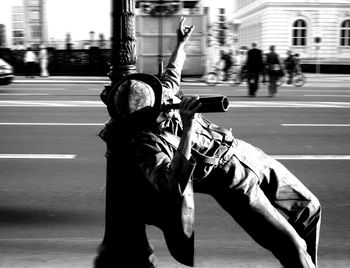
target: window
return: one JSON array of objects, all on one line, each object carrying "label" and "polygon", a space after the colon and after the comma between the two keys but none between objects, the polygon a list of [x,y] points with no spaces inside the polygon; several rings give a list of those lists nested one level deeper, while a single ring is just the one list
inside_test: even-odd
[{"label": "window", "polygon": [[31,27],[31,35],[33,39],[36,39],[41,38],[41,34],[40,29],[41,29],[39,25],[35,25]]},{"label": "window", "polygon": [[29,4],[32,6],[36,6],[39,5],[39,0],[30,0]]},{"label": "window", "polygon": [[39,11],[34,10],[29,12],[31,13],[29,14],[30,16],[30,20],[38,20],[40,19],[40,15]]},{"label": "window", "polygon": [[307,26],[305,21],[301,19],[297,19],[293,24],[292,35],[292,45],[295,46],[306,46],[307,44]]},{"label": "window", "polygon": [[340,35],[340,46],[345,46],[349,47],[350,45],[350,20],[346,20],[341,24]]},{"label": "window", "polygon": [[13,37],[18,37],[16,38],[20,37],[24,37],[24,35],[22,31],[16,30],[14,31],[13,32]]},{"label": "window", "polygon": [[13,13],[21,13],[22,11],[22,7],[20,6],[14,6],[12,7]]},{"label": "window", "polygon": [[20,14],[12,14],[12,20],[15,21],[21,21],[22,17]]},{"label": "window", "polygon": [[23,27],[22,28],[22,23],[20,22],[13,22],[13,29],[22,29]]}]

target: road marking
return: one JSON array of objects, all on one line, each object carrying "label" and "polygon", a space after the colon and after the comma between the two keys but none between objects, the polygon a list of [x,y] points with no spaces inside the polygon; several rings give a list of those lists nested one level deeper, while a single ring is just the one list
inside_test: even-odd
[{"label": "road marking", "polygon": [[[350,102],[317,102],[311,101],[307,102],[277,101],[230,101],[230,107],[253,108],[350,108]],[[16,100],[9,100],[5,101],[0,101],[0,107],[105,107],[105,104],[101,101],[56,101]]]},{"label": "road marking", "polygon": [[272,157],[279,160],[350,160],[350,155],[271,155],[271,157]]},{"label": "road marking", "polygon": [[258,108],[350,108],[350,102],[301,102],[295,101],[297,102],[285,101],[270,101],[272,102],[267,101],[261,102],[263,101],[230,101],[230,107],[241,108],[249,108],[253,107]]},{"label": "road marking", "polygon": [[325,95],[311,94],[307,94],[302,96],[313,97],[350,97],[350,95]]},{"label": "road marking", "polygon": [[309,127],[349,127],[350,125],[350,124],[281,124],[281,126],[299,126],[304,127],[302,126]]},{"label": "road marking", "polygon": [[20,241],[18,242],[25,241],[41,241],[60,242],[97,242],[101,241],[101,238],[97,238],[77,237],[44,237],[42,238],[0,238],[0,241]]},{"label": "road marking", "polygon": [[[272,157],[279,160],[350,160],[350,155],[271,155],[271,157]],[[77,156],[75,154],[65,155],[67,154],[0,154],[0,159],[73,159]]]},{"label": "road marking", "polygon": [[69,154],[0,154],[0,159],[73,159],[77,156],[75,155]]},{"label": "road marking", "polygon": [[42,96],[53,95],[50,93],[0,93],[0,95],[7,96]]},{"label": "road marking", "polygon": [[103,126],[106,124],[102,123],[40,123],[28,122],[24,123],[10,122],[0,122],[0,125],[19,126]]},{"label": "road marking", "polygon": [[[13,91],[33,91],[31,90],[36,91],[62,91],[66,89],[64,88],[4,88],[4,90]],[[2,89],[1,87],[0,89]]]},{"label": "road marking", "polygon": [[27,101],[13,100],[9,100],[7,101],[0,101],[0,107],[105,107],[105,104],[101,101],[33,101]]}]

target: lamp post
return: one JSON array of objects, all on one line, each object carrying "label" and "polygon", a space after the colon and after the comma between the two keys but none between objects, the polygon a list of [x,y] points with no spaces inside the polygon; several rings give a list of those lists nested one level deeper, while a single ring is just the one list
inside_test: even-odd
[{"label": "lamp post", "polygon": [[[107,129],[112,130],[112,141],[107,142],[107,149],[106,158],[107,162],[106,173],[105,221],[105,227],[103,240],[99,248],[98,254],[94,262],[94,268],[117,267],[147,267],[151,267],[149,258],[151,250],[146,233],[146,227],[136,207],[142,202],[137,194],[137,190],[141,187],[137,182],[137,174],[135,170],[134,158],[129,157],[130,147],[123,130],[119,129],[116,121],[111,118],[107,124]],[[108,95],[111,90],[121,79],[130,74],[136,72],[136,49],[135,26],[135,0],[112,0],[112,48],[111,71],[108,75],[112,82],[106,86],[100,96],[102,101],[106,104]]]}]

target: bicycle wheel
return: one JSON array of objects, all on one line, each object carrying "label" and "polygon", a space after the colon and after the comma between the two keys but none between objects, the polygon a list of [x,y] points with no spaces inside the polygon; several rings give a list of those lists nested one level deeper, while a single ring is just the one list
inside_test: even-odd
[{"label": "bicycle wheel", "polygon": [[213,86],[217,85],[218,81],[218,77],[216,73],[214,72],[210,72],[206,75],[205,75],[204,79],[205,83],[211,86]]},{"label": "bicycle wheel", "polygon": [[234,72],[229,72],[228,75],[228,81],[231,86],[237,86],[242,82],[240,82],[238,74]]},{"label": "bicycle wheel", "polygon": [[304,74],[300,73],[298,74],[296,74],[293,78],[293,85],[297,87],[299,87],[303,86],[306,82],[306,78]]}]

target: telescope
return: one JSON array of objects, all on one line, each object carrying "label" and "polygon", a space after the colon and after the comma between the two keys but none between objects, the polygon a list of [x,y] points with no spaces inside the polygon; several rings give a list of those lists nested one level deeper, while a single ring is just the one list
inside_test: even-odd
[{"label": "telescope", "polygon": [[[196,102],[202,103],[201,104],[201,106],[198,112],[199,113],[209,113],[222,112],[226,112],[229,108],[229,99],[225,96],[217,96],[213,97],[200,97]],[[176,103],[178,104],[169,104],[165,105],[160,109],[163,111],[168,111],[172,109],[179,109],[180,105],[180,103]]]}]

